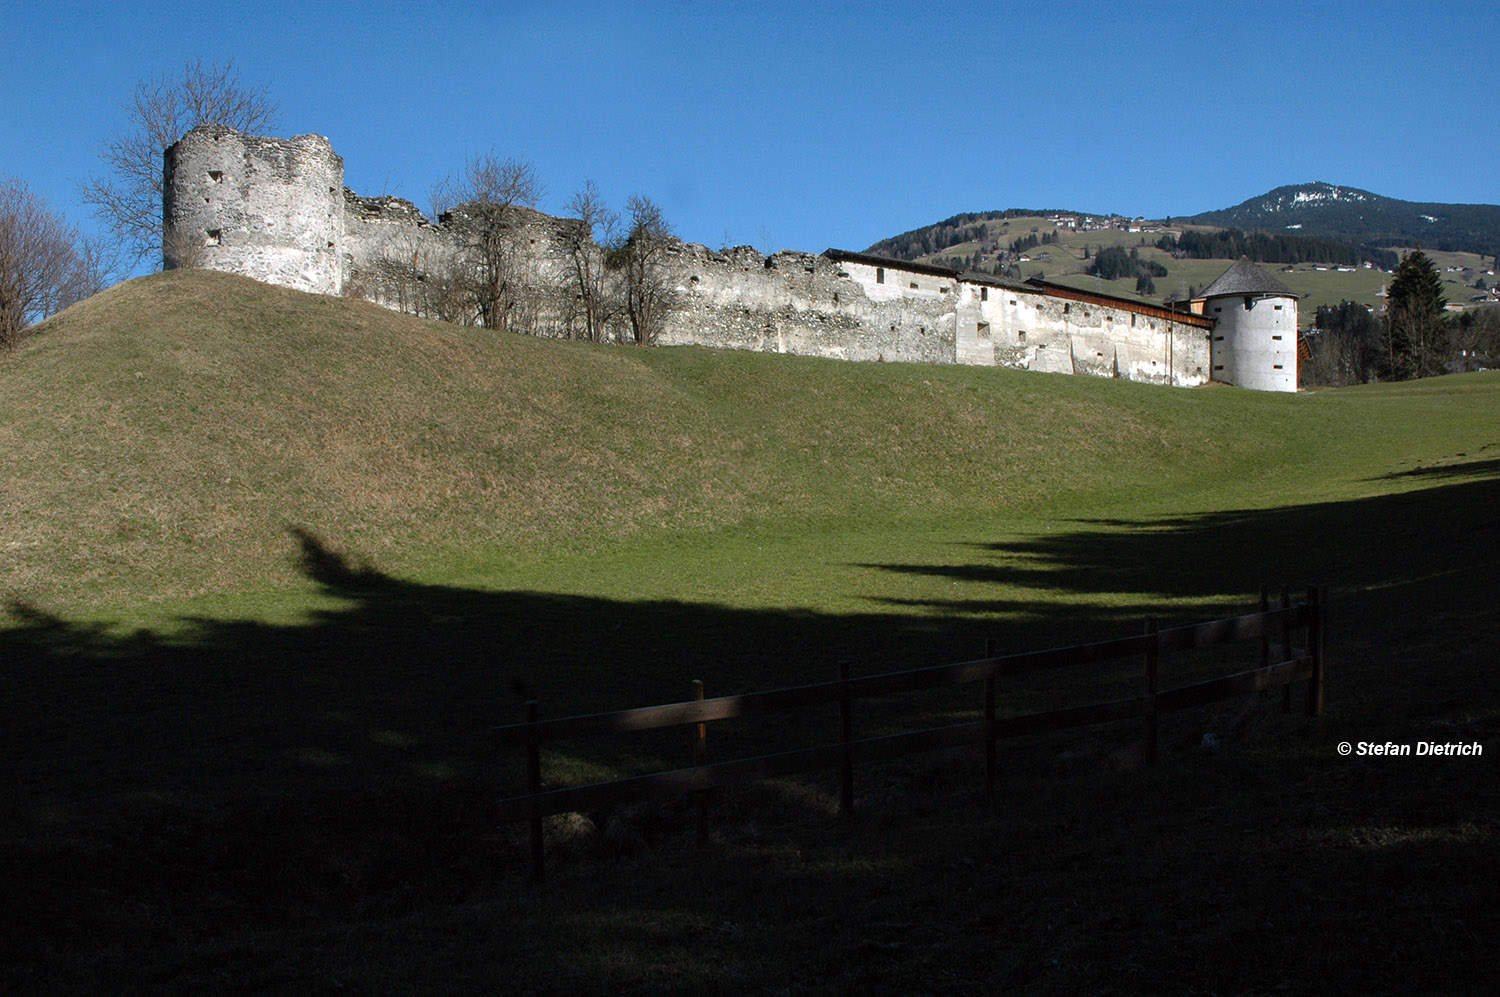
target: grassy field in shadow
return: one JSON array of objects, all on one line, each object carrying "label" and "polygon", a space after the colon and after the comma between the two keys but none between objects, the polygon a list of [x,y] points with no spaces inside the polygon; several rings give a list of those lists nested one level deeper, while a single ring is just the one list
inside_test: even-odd
[{"label": "grassy field in shadow", "polygon": [[[1493,758],[1338,759],[1337,741],[1500,740],[1500,689],[1493,666],[1499,481],[1492,461],[1425,477],[1421,489],[1368,499],[1147,521],[1076,522],[1070,528],[966,547],[953,563],[869,565],[899,592],[914,575],[958,584],[958,598],[883,599],[867,613],[750,610],[712,604],[492,591],[405,581],[357,564],[302,530],[303,570],[340,604],[297,626],[203,618],[169,633],[114,633],[18,605],[0,640],[8,791],[4,796],[7,977],[23,989],[129,980],[140,989],[222,987],[218,961],[240,952],[233,980],[246,989],[430,989],[460,973],[456,989],[561,991],[591,981],[618,990],[737,989],[984,991],[994,982],[1035,989],[1333,990],[1417,984],[1392,955],[1420,943],[1460,990],[1494,972],[1497,805]],[[1139,771],[1133,731],[1108,730],[1006,745],[1006,784],[996,801],[977,796],[974,759],[961,753],[861,774],[861,817],[848,827],[834,822],[828,780],[770,784],[721,797],[712,847],[692,850],[680,804],[590,816],[599,833],[559,834],[554,883],[527,887],[521,841],[489,818],[494,799],[516,783],[516,765],[486,739],[535,695],[556,715],[680,698],[697,677],[716,695],[808,681],[809,663],[854,659],[860,673],[973,657],[987,637],[1016,650],[1134,631],[1145,613],[1192,620],[1244,608],[1261,574],[1333,587],[1329,715],[1322,722],[1280,717],[1269,700],[1173,721],[1164,765]],[[582,745],[552,761],[549,776],[566,781],[681,762],[676,743],[647,740],[634,746]],[[712,737],[717,751],[752,750],[829,732],[829,717]],[[1194,751],[1200,728],[1218,730],[1226,744],[1215,757]],[[909,703],[861,719],[872,727],[908,722]],[[1100,677],[1079,675],[1051,691],[1087,696]],[[921,718],[966,705],[918,703]]]},{"label": "grassy field in shadow", "polygon": [[[0,595],[0,990],[45,993],[997,993],[1490,993],[1496,979],[1500,845],[1496,576],[1500,574],[1500,376],[1479,374],[1299,395],[1171,390],[1077,377],[679,349],[615,349],[459,329],[220,274],[179,272],[134,280],[53,317],[0,363]],[[1007,742],[999,793],[984,797],[978,753],[954,751],[857,771],[855,819],[839,821],[832,773],[715,794],[710,844],[696,848],[685,801],[579,815],[551,823],[548,882],[530,885],[523,829],[496,823],[496,800],[517,790],[521,759],[493,736],[535,697],[550,717],[685,699],[695,678],[714,696],[830,679],[845,660],[857,675],[972,659],[992,639],[1005,651],[1043,648],[1249,611],[1262,583],[1331,587],[1328,715],[1283,714],[1274,693],[1165,719],[1162,764],[1143,768],[1133,724]],[[625,740],[569,743],[546,755],[546,779],[565,784],[678,765],[689,758],[683,730]],[[1136,666],[1005,683],[1002,713],[1137,693]],[[814,713],[712,725],[713,759],[826,741],[837,720]],[[976,718],[977,688],[860,706],[859,736]],[[1339,742],[1482,742],[1479,757],[1341,758]],[[1202,668],[1258,664],[1257,648],[1165,665],[1168,683]]]}]

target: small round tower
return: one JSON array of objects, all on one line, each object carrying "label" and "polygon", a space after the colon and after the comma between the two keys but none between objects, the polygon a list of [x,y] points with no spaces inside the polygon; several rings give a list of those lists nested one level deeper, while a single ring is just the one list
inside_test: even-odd
[{"label": "small round tower", "polygon": [[1215,321],[1210,349],[1211,379],[1256,390],[1296,392],[1297,388],[1298,358],[1298,324],[1297,295],[1261,268],[1242,257],[1194,300],[1202,302],[1202,314]]},{"label": "small round tower", "polygon": [[325,137],[309,134],[283,139],[248,136],[221,125],[203,125],[192,130],[164,152],[163,255],[165,267],[194,266],[240,274],[287,287],[318,293],[337,294],[342,289],[341,255],[344,223],[343,162]]}]

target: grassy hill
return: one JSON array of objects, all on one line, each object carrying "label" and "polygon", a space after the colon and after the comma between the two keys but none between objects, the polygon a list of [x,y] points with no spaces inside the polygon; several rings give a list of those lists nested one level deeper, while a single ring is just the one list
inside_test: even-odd
[{"label": "grassy hill", "polygon": [[[291,526],[307,529],[386,568],[405,570],[484,547],[520,556],[561,549],[587,551],[635,537],[763,523],[971,517],[976,509],[1036,510],[1066,494],[1070,503],[1115,501],[1170,481],[1190,491],[1218,488],[1217,470],[1258,452],[1280,453],[1274,404],[1250,394],[1212,406],[1194,394],[1129,391],[1124,385],[1033,377],[1009,371],[848,365],[810,359],[695,350],[623,350],[535,340],[422,322],[364,304],[296,294],[205,271],[154,276],[125,284],[53,319],[0,368],[9,545],[0,587],[21,598],[78,607],[283,585],[298,578]],[[1239,440],[1225,431],[1236,423],[1257,434]]]},{"label": "grassy hill", "polygon": [[[1485,374],[1285,396],[1214,387],[1193,391],[993,369],[850,363],[745,353],[585,346],[448,327],[220,274],[179,272],[135,280],[58,315],[0,364],[5,621],[0,637],[0,739],[8,782],[0,800],[0,979],[8,991],[927,992],[1483,991],[1494,979],[1500,857],[1500,698],[1492,585],[1500,564],[1500,376]],[[858,820],[833,821],[833,780],[781,781],[715,798],[713,843],[696,850],[682,806],[592,815],[598,834],[559,835],[548,884],[527,885],[525,840],[492,820],[494,798],[514,786],[518,760],[497,753],[488,732],[535,696],[550,716],[677,699],[700,677],[712,696],[830,677],[844,658],[861,674],[974,657],[989,638],[1016,650],[1139,631],[1144,616],[1180,623],[1247,609],[1260,582],[1332,587],[1329,716],[1283,717],[1270,697],[1182,715],[1163,725],[1163,763],[1138,767],[1135,731],[1111,728],[1008,745],[1000,793],[986,800],[964,752],[860,771]],[[552,781],[674,765],[686,744],[650,738],[624,746],[576,744],[548,757]],[[1479,758],[1342,759],[1338,741],[1483,741]],[[862,732],[976,714],[978,702],[933,700],[860,714]],[[709,750],[764,749],[808,736],[811,725],[714,725]],[[1052,696],[1115,689],[1111,675],[1003,689],[1003,713]]]}]

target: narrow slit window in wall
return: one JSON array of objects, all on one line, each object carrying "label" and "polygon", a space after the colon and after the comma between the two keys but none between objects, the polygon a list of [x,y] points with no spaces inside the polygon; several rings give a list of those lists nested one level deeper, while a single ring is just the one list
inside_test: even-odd
[{"label": "narrow slit window in wall", "polygon": [[218,170],[209,170],[207,175],[211,183],[221,183],[223,175],[222,171]]},{"label": "narrow slit window in wall", "polygon": [[1274,335],[1271,337],[1273,341],[1280,341],[1283,337],[1280,335]]},{"label": "narrow slit window in wall", "polygon": [[981,288],[981,301],[988,301],[988,288]]},{"label": "narrow slit window in wall", "polygon": [[876,268],[876,284],[885,284],[885,276],[886,272],[884,267],[880,268]]},{"label": "narrow slit window in wall", "polygon": [[1273,364],[1273,369],[1279,370],[1283,369],[1283,365],[1281,364],[1275,364],[1274,366]]},{"label": "narrow slit window in wall", "polygon": [[206,245],[213,246],[221,245],[221,236],[222,234],[220,229],[210,229],[206,231]]}]

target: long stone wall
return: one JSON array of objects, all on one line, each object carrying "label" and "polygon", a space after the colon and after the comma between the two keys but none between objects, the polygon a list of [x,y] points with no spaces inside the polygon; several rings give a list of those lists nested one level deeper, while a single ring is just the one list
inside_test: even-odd
[{"label": "long stone wall", "polygon": [[[832,250],[820,255],[786,251],[766,257],[748,246],[715,251],[699,244],[673,243],[665,267],[672,306],[657,341],[661,345],[697,345],[855,360],[987,365],[1122,378],[1159,384],[1196,385],[1210,380],[1209,319],[1053,285],[1020,282]],[[289,140],[256,138],[211,125],[195,129],[165,153],[167,266],[190,262],[173,254],[172,247],[190,246],[194,263],[304,290],[357,296],[397,310],[450,321],[475,322],[478,316],[452,288],[464,258],[469,209],[461,205],[434,225],[411,202],[391,197],[364,198],[342,187],[343,164],[324,137],[306,134]],[[565,283],[565,233],[579,223],[515,208],[508,236],[520,293],[511,327],[538,335],[566,337],[578,334],[577,297]]]},{"label": "long stone wall", "polygon": [[873,301],[840,263],[826,256],[786,251],[766,257],[748,246],[717,252],[696,244],[683,244],[671,265],[677,300],[658,343],[665,345],[697,345],[817,356],[849,360],[956,363],[951,303],[931,298],[893,298]]},{"label": "long stone wall", "polygon": [[676,265],[679,310],[662,342],[805,354],[845,359],[993,365],[1050,372],[1086,374],[1181,386],[1199,385],[1209,380],[1208,320],[1073,290],[961,274],[940,268],[833,252],[821,256],[784,252],[767,259],[747,247],[719,253],[684,245]]},{"label": "long stone wall", "polygon": [[1212,324],[1196,316],[1172,314],[1166,310],[1053,286],[998,284],[988,289],[987,300],[980,302],[974,323],[987,323],[997,363],[1035,370],[1087,374],[1153,383],[1192,387],[1210,380],[1208,332]]}]

